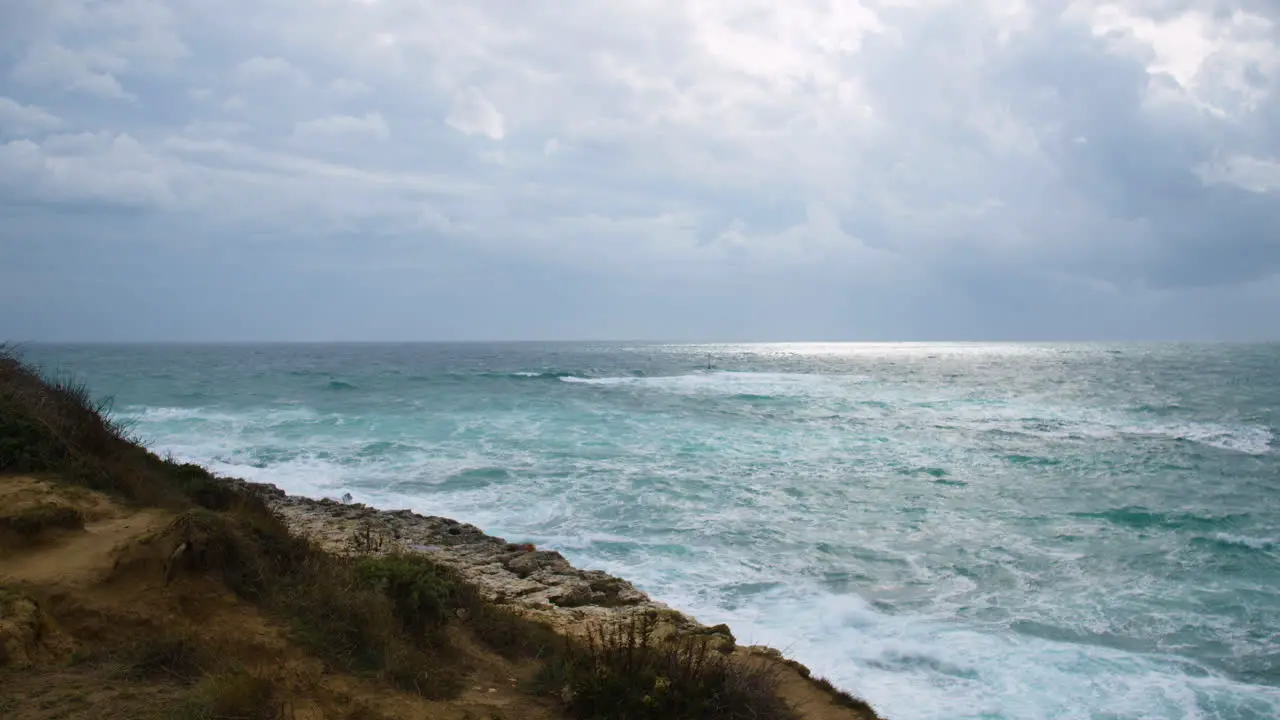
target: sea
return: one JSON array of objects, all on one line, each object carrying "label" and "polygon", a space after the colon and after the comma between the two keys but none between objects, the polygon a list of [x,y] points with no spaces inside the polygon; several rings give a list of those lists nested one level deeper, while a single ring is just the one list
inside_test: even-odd
[{"label": "sea", "polygon": [[1280,719],[1280,346],[1216,344],[515,344],[33,345],[22,349],[27,360],[85,381],[154,450],[233,476],[276,484],[288,491],[452,517],[513,541],[558,550],[577,566],[609,571],[706,623],[729,623],[740,641],[777,647],[895,720],[1036,719]]}]

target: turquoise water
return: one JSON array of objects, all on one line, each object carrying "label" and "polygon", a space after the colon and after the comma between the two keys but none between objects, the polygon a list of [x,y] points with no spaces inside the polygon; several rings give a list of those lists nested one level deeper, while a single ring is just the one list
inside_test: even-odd
[{"label": "turquoise water", "polygon": [[285,489],[457,517],[505,537],[559,549],[577,565],[609,570],[708,623],[729,622],[741,640],[778,646],[897,720],[987,718],[1277,718],[1280,711],[1280,456],[1273,447],[1280,422],[1280,346],[947,344],[867,345],[476,345],[412,345],[32,347],[26,357],[74,372],[108,395],[149,446],[236,476],[276,483]]}]

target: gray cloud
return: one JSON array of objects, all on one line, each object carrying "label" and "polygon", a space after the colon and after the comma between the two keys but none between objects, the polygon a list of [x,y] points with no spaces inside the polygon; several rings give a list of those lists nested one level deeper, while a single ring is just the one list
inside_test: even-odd
[{"label": "gray cloud", "polygon": [[30,133],[50,130],[60,127],[62,123],[61,119],[53,115],[42,108],[34,106],[26,106],[6,97],[0,97],[0,133],[8,135],[15,135],[24,136]]},{"label": "gray cloud", "polygon": [[[163,271],[192,273],[184,305],[204,319],[177,332],[145,300],[163,304],[170,284],[148,279],[128,286],[141,316],[90,323],[68,296],[38,313],[7,303],[0,322],[25,336],[362,337],[375,330],[386,337],[1257,337],[1263,318],[1280,311],[1280,15],[1270,2],[1173,1],[870,0],[860,3],[799,2],[571,3],[552,9],[493,1],[422,4],[407,0],[291,2],[17,0],[0,13],[0,208],[15,220],[0,228],[0,281],[41,276],[27,309],[65,279],[48,259],[63,246],[110,248],[139,278]],[[221,310],[219,287],[257,298],[253,312]],[[460,314],[453,320],[424,320],[420,308],[437,303]],[[213,251],[243,259],[243,267],[214,259]],[[348,311],[333,306],[334,288],[345,294]]]}]

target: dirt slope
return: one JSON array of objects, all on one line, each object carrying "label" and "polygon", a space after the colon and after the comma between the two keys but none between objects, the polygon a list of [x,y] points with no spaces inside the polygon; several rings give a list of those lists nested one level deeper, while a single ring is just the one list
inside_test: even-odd
[{"label": "dirt slope", "polygon": [[166,584],[164,570],[174,547],[165,534],[175,515],[162,510],[125,508],[102,494],[31,477],[1,477],[0,514],[11,516],[34,507],[55,505],[79,510],[85,519],[84,528],[52,528],[25,539],[7,537],[0,547],[0,715],[8,720],[206,717],[186,707],[196,688],[191,682],[162,668],[140,677],[128,666],[166,638],[189,637],[219,664],[233,663],[268,679],[282,690],[262,717],[311,718],[485,718],[548,720],[561,717],[548,702],[520,693],[517,685],[531,669],[486,652],[463,635],[456,638],[477,670],[460,698],[440,703],[388,688],[370,679],[325,671],[323,664],[292,644],[287,631],[207,577],[179,577]]}]

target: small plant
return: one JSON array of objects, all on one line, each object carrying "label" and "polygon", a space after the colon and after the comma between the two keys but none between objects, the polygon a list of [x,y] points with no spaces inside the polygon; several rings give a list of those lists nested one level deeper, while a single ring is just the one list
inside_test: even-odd
[{"label": "small plant", "polygon": [[284,716],[282,704],[278,698],[274,685],[270,679],[241,669],[237,669],[206,678],[187,699],[170,713],[169,720],[281,720]]},{"label": "small plant", "polygon": [[374,530],[372,523],[363,522],[350,536],[347,541],[347,549],[350,554],[360,556],[381,554],[389,544],[385,534]]}]

